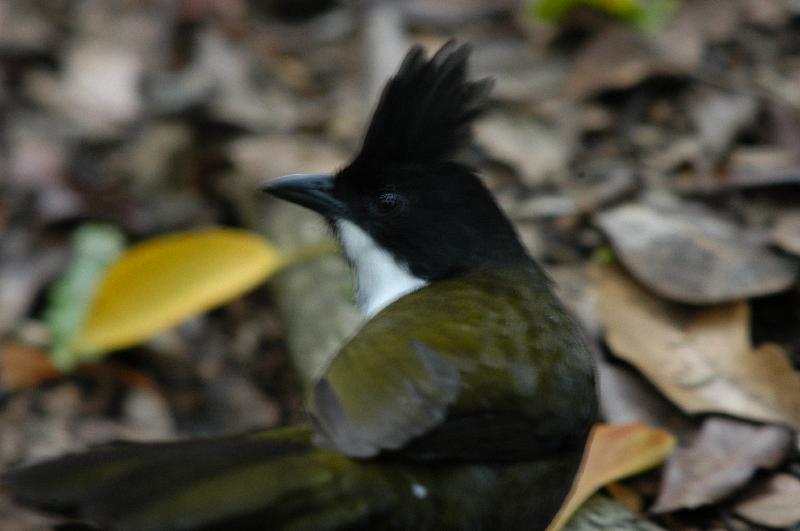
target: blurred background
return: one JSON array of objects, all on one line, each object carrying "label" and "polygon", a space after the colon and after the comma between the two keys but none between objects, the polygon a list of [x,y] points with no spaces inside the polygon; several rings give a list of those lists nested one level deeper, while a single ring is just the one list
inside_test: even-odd
[{"label": "blurred background", "polygon": [[[451,37],[473,44],[472,76],[496,78],[490,109],[475,125],[476,145],[464,156],[477,165],[533,256],[543,263],[597,351],[605,419],[612,423],[641,422],[673,433],[681,444],[662,467],[604,489],[603,495],[634,529],[800,529],[800,293],[797,282],[800,251],[800,3],[796,0],[361,0],[0,0],[0,468],[116,440],[155,440],[224,434],[303,421],[302,388],[317,367],[302,356],[326,357],[359,322],[349,300],[349,275],[338,257],[317,253],[245,294],[234,291],[215,309],[199,307],[179,325],[129,347],[64,361],[70,339],[82,325],[98,278],[122,248],[155,237],[208,226],[239,227],[256,233],[281,250],[329,240],[325,224],[290,205],[272,204],[255,191],[258,181],[288,173],[336,170],[354,153],[381,86],[413,42],[433,51]],[[23,510],[0,493],[0,530],[48,529],[48,520]]]}]

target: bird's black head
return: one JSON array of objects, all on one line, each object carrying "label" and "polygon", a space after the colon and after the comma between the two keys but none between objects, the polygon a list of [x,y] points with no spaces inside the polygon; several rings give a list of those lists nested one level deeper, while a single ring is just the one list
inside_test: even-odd
[{"label": "bird's black head", "polygon": [[[290,176],[267,182],[264,191],[315,210],[327,218],[335,228],[348,256],[360,277],[359,263],[364,253],[375,252],[374,246],[387,253],[414,278],[426,283],[485,265],[511,263],[528,258],[510,223],[471,167],[458,161],[457,155],[471,140],[471,123],[484,106],[493,82],[488,79],[473,81],[467,79],[468,46],[456,46],[451,40],[428,60],[421,48],[415,47],[408,53],[398,72],[386,85],[365,137],[362,149],[350,164],[334,175]],[[364,268],[375,266],[364,262]]]}]

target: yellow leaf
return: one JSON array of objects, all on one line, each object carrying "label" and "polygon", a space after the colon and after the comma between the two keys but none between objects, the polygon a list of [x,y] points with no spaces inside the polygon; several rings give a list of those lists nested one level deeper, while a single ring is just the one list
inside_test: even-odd
[{"label": "yellow leaf", "polygon": [[603,486],[619,479],[640,473],[661,463],[672,451],[676,443],[676,438],[668,432],[638,423],[626,425],[609,425],[601,424],[594,427],[587,448],[581,470],[566,501],[547,530],[556,531],[561,529],[582,503]]},{"label": "yellow leaf", "polygon": [[130,248],[107,272],[92,303],[84,326],[77,340],[77,350],[84,352],[101,352],[131,346],[190,317],[236,297],[256,286],[285,264],[285,258],[265,240],[254,233],[242,230],[214,228],[166,235],[152,239]]}]

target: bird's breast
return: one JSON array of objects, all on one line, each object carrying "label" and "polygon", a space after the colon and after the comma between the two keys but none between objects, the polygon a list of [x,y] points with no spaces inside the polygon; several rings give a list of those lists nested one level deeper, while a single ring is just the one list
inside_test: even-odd
[{"label": "bird's breast", "polygon": [[413,275],[406,265],[397,260],[392,254],[382,247],[368,234],[355,223],[345,220],[337,220],[336,225],[339,239],[342,245],[345,255],[355,272],[356,280],[356,298],[359,309],[366,317],[371,317],[390,304],[401,297],[426,285],[426,281]]}]

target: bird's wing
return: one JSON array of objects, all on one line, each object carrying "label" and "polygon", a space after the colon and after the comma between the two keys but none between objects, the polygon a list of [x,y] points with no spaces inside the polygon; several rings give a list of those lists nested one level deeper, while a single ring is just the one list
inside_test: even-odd
[{"label": "bird's wing", "polygon": [[449,406],[457,400],[461,390],[460,372],[447,359],[421,342],[413,342],[407,346],[405,359],[394,359],[388,364],[382,367],[369,363],[377,359],[363,359],[342,353],[325,376],[318,381],[313,390],[311,420],[317,431],[328,444],[353,457],[371,457],[385,450],[397,450],[413,437],[421,435],[444,420]]},{"label": "bird's wing", "polygon": [[559,434],[575,434],[574,425],[593,415],[592,400],[586,400],[586,411],[582,414],[580,404],[573,408],[574,395],[591,389],[591,363],[574,325],[549,292],[524,276],[507,278],[491,274],[435,283],[396,301],[368,322],[334,359],[324,376],[316,384],[309,402],[309,413],[321,442],[354,457],[370,457],[383,452],[396,452],[424,459],[495,460],[529,459],[565,445]]}]

